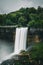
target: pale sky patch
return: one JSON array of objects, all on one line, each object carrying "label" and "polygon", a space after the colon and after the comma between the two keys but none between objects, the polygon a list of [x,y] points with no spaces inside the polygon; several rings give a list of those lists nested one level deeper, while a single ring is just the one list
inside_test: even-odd
[{"label": "pale sky patch", "polygon": [[33,7],[37,8],[38,6],[42,6],[43,8],[43,0],[0,0],[0,13],[7,13],[12,12],[18,10],[22,7],[26,7],[24,8],[29,7]]}]

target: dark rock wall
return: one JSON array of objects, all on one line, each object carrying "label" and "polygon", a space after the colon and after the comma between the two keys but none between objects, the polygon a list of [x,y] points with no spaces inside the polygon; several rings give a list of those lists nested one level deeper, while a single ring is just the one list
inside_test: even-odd
[{"label": "dark rock wall", "polygon": [[[15,32],[16,28],[11,29],[13,28],[9,29],[10,28],[6,29],[6,28],[1,29],[0,27],[0,39],[4,39],[5,40],[14,42],[15,38],[16,33],[15,35],[16,31]],[[27,39],[27,43],[38,42],[43,41],[43,31],[37,31],[37,30],[34,32],[33,32],[29,30],[28,29]]]}]

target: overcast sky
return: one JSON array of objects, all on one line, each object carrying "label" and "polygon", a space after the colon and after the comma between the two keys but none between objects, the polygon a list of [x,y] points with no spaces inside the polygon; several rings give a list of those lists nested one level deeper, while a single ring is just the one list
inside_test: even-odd
[{"label": "overcast sky", "polygon": [[33,7],[37,8],[38,6],[42,6],[43,8],[43,0],[0,0],[0,13],[7,13],[18,10],[19,9],[22,7]]}]

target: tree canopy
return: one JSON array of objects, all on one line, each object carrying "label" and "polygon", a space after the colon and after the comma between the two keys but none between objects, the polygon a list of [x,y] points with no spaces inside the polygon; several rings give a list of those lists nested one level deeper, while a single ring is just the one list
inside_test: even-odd
[{"label": "tree canopy", "polygon": [[0,14],[0,26],[3,25],[12,25],[16,26],[14,25],[23,26],[28,26],[36,28],[43,28],[43,7],[38,6],[38,8],[36,10],[34,7],[28,8],[22,8],[17,11],[6,14]]}]

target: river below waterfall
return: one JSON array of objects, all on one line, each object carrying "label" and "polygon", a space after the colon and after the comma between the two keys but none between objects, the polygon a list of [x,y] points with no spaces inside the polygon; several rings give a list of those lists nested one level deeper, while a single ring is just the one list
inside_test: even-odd
[{"label": "river below waterfall", "polygon": [[3,40],[0,39],[0,63],[2,60],[2,58],[8,55],[14,51],[14,43],[12,42],[10,42]]}]

